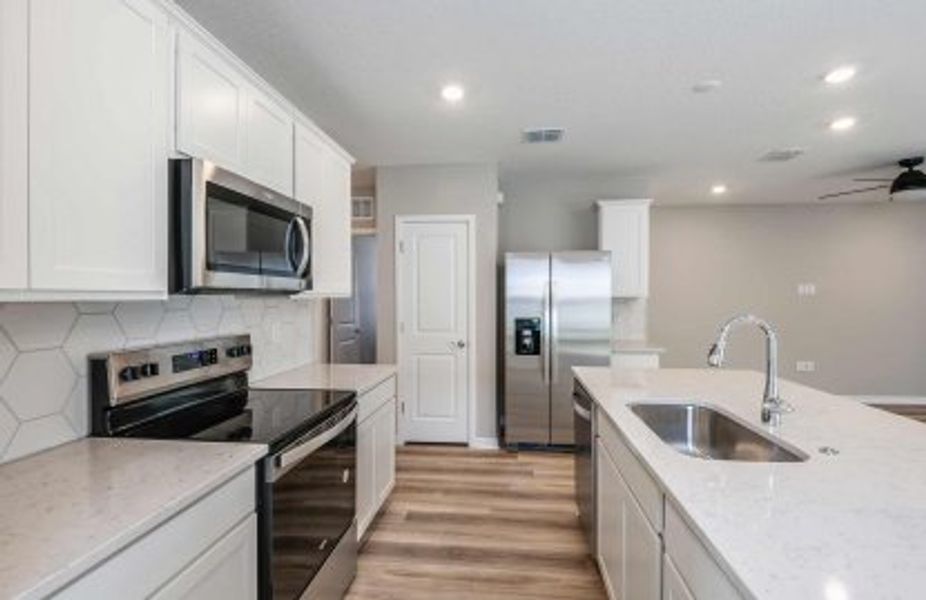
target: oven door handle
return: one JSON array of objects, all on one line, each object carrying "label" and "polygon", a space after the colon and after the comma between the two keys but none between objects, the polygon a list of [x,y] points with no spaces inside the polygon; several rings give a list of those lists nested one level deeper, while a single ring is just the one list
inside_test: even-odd
[{"label": "oven door handle", "polygon": [[292,447],[273,457],[273,466],[269,481],[275,482],[301,461],[339,435],[353,423],[357,416],[357,408],[354,408],[341,420],[336,425],[296,446]]}]

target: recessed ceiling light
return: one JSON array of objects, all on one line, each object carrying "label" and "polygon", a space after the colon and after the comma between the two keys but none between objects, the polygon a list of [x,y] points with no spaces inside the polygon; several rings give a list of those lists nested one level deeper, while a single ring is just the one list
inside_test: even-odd
[{"label": "recessed ceiling light", "polygon": [[849,116],[838,118],[832,121],[829,126],[831,130],[836,131],[846,131],[852,129],[856,124],[856,118]]},{"label": "recessed ceiling light", "polygon": [[465,95],[464,88],[458,84],[447,84],[441,90],[441,97],[447,102],[453,104],[457,104],[461,102]]},{"label": "recessed ceiling light", "polygon": [[856,68],[850,65],[845,65],[837,68],[831,71],[824,76],[824,80],[827,84],[836,85],[848,82],[850,80],[856,75]]},{"label": "recessed ceiling light", "polygon": [[720,183],[713,185],[710,190],[712,195],[724,195],[727,191],[727,185]]}]

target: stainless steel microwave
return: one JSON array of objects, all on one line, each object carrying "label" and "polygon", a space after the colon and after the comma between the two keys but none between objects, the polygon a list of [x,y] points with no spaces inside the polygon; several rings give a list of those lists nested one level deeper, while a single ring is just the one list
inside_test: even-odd
[{"label": "stainless steel microwave", "polygon": [[192,293],[234,291],[253,291],[291,293],[312,289],[311,227],[312,223],[310,207],[200,159],[171,160],[171,232],[170,289],[172,293]]}]

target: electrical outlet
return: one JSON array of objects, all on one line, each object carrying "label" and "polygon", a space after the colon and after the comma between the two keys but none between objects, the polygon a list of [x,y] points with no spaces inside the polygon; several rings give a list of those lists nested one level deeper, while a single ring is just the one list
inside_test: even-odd
[{"label": "electrical outlet", "polygon": [[816,295],[816,288],[815,283],[800,283],[797,287],[798,296],[807,297]]},{"label": "electrical outlet", "polygon": [[814,361],[796,361],[796,372],[813,372],[817,369]]}]

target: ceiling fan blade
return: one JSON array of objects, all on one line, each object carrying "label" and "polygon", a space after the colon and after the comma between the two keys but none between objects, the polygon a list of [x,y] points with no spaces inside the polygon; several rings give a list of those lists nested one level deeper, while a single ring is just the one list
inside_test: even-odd
[{"label": "ceiling fan blade", "polygon": [[894,180],[891,178],[853,178],[852,181],[859,182],[869,182],[886,183],[890,183]]},{"label": "ceiling fan blade", "polygon": [[860,188],[846,191],[827,194],[819,196],[817,200],[823,200],[872,191],[883,189],[888,189],[890,185],[881,185],[865,188]]}]

